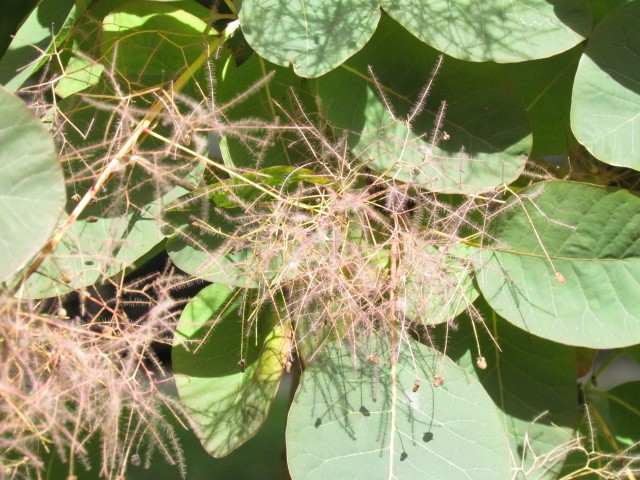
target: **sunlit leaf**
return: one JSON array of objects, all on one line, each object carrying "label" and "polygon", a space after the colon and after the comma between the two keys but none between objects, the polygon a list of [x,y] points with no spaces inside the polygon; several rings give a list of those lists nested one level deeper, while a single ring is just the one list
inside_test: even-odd
[{"label": "sunlit leaf", "polygon": [[9,91],[15,91],[20,88],[29,77],[41,67],[53,50],[55,45],[60,45],[68,34],[70,29],[76,22],[79,16],[88,5],[89,0],[42,0],[21,26],[0,62],[0,84],[4,85]]},{"label": "sunlit leaf", "polygon": [[[483,479],[510,478],[510,456],[507,438],[495,407],[478,381],[446,357],[410,339],[403,343],[397,361],[392,347],[380,338],[367,344],[357,343],[358,359],[353,358],[353,349],[343,343],[329,343],[304,372],[289,414],[287,433],[287,459],[292,479],[361,478],[466,478]],[[377,362],[367,360],[368,352],[376,353]]]},{"label": "sunlit leaf", "polygon": [[596,348],[611,348],[625,346],[640,342],[640,298],[637,294],[640,280],[640,198],[624,190],[610,189],[570,182],[552,181],[533,186],[519,193],[520,200],[512,199],[506,211],[496,217],[489,230],[494,245],[479,252],[476,270],[479,287],[490,305],[507,320],[531,333],[561,343]]},{"label": "sunlit leaf", "polygon": [[125,4],[105,17],[103,23],[103,41],[100,48],[120,74],[124,74],[132,81],[146,85],[164,84],[169,90],[171,81],[175,80],[186,69],[206,50],[207,32],[212,36],[216,33],[201,19],[171,3],[163,3],[148,1],[138,1]]},{"label": "sunlit leaf", "polygon": [[[522,478],[532,479],[556,477],[569,448],[579,411],[576,382],[576,361],[574,349],[537,337],[531,336],[497,316],[485,303],[481,302],[476,305],[483,316],[487,329],[478,326],[476,321],[464,315],[457,320],[459,327],[447,340],[447,354],[481,382],[498,409],[509,437],[515,468],[522,472]],[[445,332],[442,327],[434,341],[444,341]],[[490,338],[486,330],[494,337]]]},{"label": "sunlit leaf", "polygon": [[504,2],[500,0],[484,0],[480,2],[469,0],[431,0],[427,2],[419,0],[380,0],[381,5],[386,12],[424,42],[453,57],[471,61],[517,62],[548,57],[569,49],[584,39],[591,29],[591,14],[588,0],[564,0],[560,2],[551,2],[544,0],[529,0],[525,2]]},{"label": "sunlit leaf", "polygon": [[238,313],[243,301],[242,292],[223,285],[213,284],[204,289],[186,306],[176,330],[172,352],[172,365],[180,398],[190,416],[195,431],[207,451],[215,457],[222,457],[230,453],[255,435],[265,420],[278,387],[291,347],[291,338],[272,310],[261,312],[258,317],[249,322],[247,318],[240,318]]},{"label": "sunlit leaf", "polygon": [[576,137],[595,157],[609,164],[630,167],[640,171],[640,114],[640,31],[636,20],[640,17],[640,2],[631,2],[614,10],[604,18],[594,31],[588,43],[577,70],[572,99],[571,116],[571,126]]},{"label": "sunlit leaf", "polygon": [[377,2],[369,0],[349,0],[338,2],[327,2],[323,0],[308,0],[304,2],[282,2],[278,0],[243,0],[239,16],[243,32],[251,47],[263,57],[274,63],[284,66],[291,65],[297,74],[304,77],[317,77],[335,68],[363,47],[373,33],[381,14]]},{"label": "sunlit leaf", "polygon": [[44,245],[56,226],[64,205],[64,179],[61,166],[58,162],[55,146],[45,127],[32,115],[21,99],[0,87],[0,192],[2,196],[2,208],[0,208],[0,245],[3,253],[0,257],[0,282],[5,280],[23,266]]}]

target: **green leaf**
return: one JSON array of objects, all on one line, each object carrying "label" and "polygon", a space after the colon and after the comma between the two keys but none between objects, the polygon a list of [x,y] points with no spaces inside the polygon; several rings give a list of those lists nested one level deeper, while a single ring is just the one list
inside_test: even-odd
[{"label": "green leaf", "polygon": [[239,16],[241,26],[246,39],[253,49],[267,60],[282,66],[292,65],[295,72],[302,77],[317,77],[334,69],[363,47],[375,30],[381,14],[377,2],[370,0],[346,0],[338,2],[327,2],[323,0],[308,0],[304,2],[282,2],[278,0],[243,0]]},{"label": "green leaf", "polygon": [[55,45],[60,45],[76,22],[79,16],[88,4],[88,0],[42,0],[25,21],[16,34],[7,51],[0,61],[0,83],[10,91],[17,91],[31,75],[39,69],[53,50]]},{"label": "green leaf", "polygon": [[[189,158],[169,158],[154,142],[147,140],[138,145],[137,156],[127,156],[109,182],[97,193],[95,202],[87,206],[62,240],[20,292],[20,296],[32,298],[52,297],[102,281],[143,260],[148,254],[158,250],[164,238],[158,223],[161,208],[186,192],[186,186],[197,184],[203,168]],[[100,108],[85,104],[79,96],[72,96],[58,104],[66,120],[60,127],[66,138],[64,167],[67,184],[66,213],[71,213],[77,205],[76,201],[88,191],[97,175],[112,158],[111,142],[124,142],[131,131],[120,127],[120,122],[113,120],[121,114],[117,101],[110,101],[101,84],[98,89],[86,91],[95,99],[100,99]]]},{"label": "green leaf", "polygon": [[[287,460],[293,480],[302,479],[351,478],[356,479],[379,478],[426,478],[441,479],[456,478],[493,479],[511,478],[510,454],[507,439],[495,407],[478,381],[446,357],[410,339],[402,345],[395,365],[391,360],[393,348],[381,337],[366,344],[357,343],[358,359],[353,359],[351,346],[338,342],[327,345],[303,374],[289,414],[287,429]],[[440,375],[445,382],[441,387],[433,386],[435,375]],[[368,351],[377,355],[377,363],[366,360]]]},{"label": "green leaf", "polygon": [[639,364],[640,364],[640,345],[634,345],[629,347],[628,346],[625,350],[625,354],[626,353],[630,356]]},{"label": "green leaf", "polygon": [[[225,246],[226,236],[233,234],[239,226],[215,210],[216,205],[207,198],[207,194],[198,196],[197,192],[188,194],[168,205],[163,213],[164,221],[163,230],[168,237],[166,248],[169,256],[175,265],[183,271],[199,279],[231,286],[250,288],[257,287],[262,278],[257,278],[251,273],[256,269],[255,264],[262,261],[259,254],[248,248],[238,251],[231,250]],[[240,215],[239,211],[228,212],[232,215]]]},{"label": "green leaf", "polygon": [[2,192],[2,207],[0,211],[0,244],[2,252],[0,259],[0,281],[4,281],[19,269],[43,247],[55,228],[63,208],[65,191],[62,169],[57,160],[56,148],[46,129],[31,113],[22,100],[0,87],[0,192]]},{"label": "green leaf", "polygon": [[[588,398],[589,402],[597,401],[593,407],[598,408],[605,407],[599,413],[606,422],[608,432],[604,432],[602,428],[597,429],[605,445],[608,440],[606,433],[610,434],[620,449],[636,447],[640,441],[640,409],[637,404],[640,397],[640,382],[635,381],[620,385],[606,392],[593,391],[589,393]],[[613,451],[609,447],[605,450]]]},{"label": "green leaf", "polygon": [[[332,123],[350,133],[350,143],[354,150],[370,168],[402,181],[412,181],[430,190],[451,193],[474,193],[513,181],[520,175],[531,146],[530,126],[521,101],[515,94],[496,64],[475,65],[445,57],[426,101],[419,101],[438,61],[439,53],[418,41],[394,21],[383,17],[377,32],[364,50],[347,62],[345,66],[317,80],[317,89],[326,115]],[[367,70],[369,66],[379,81],[377,86]],[[446,113],[441,114],[442,103],[446,101]],[[408,119],[417,107],[413,120]]]},{"label": "green leaf", "polygon": [[86,89],[100,82],[102,74],[104,70],[104,65],[95,62],[85,57],[72,56],[64,69],[64,76],[60,80],[56,86],[55,93],[62,98],[68,97],[78,92]]},{"label": "green leaf", "polygon": [[[285,129],[274,128],[287,112],[296,111],[297,103],[292,97],[292,91],[296,92],[299,101],[304,102],[307,96],[300,98],[300,94],[304,93],[306,80],[299,78],[290,70],[267,62],[254,54],[236,70],[227,75],[217,91],[217,99],[226,121],[232,126],[238,126],[235,132],[231,132],[221,141],[222,154],[226,164],[238,167],[256,168],[256,166],[295,165],[307,160],[309,151],[300,152],[290,146],[299,138]],[[249,98],[244,98],[248,92],[252,94]],[[309,111],[305,105],[305,112]]]},{"label": "green leaf", "polygon": [[545,59],[503,65],[505,72],[514,85],[524,102],[533,129],[533,149],[530,156],[537,158],[547,155],[567,154],[569,150],[576,142],[571,132],[570,121],[571,95],[575,74],[580,56],[585,47],[579,46],[564,53]]},{"label": "green leaf", "polygon": [[629,167],[640,171],[640,149],[636,146],[640,140],[640,121],[638,113],[640,109],[640,31],[636,20],[640,17],[640,2],[635,1],[619,7],[604,18],[594,31],[578,66],[573,92],[571,114],[571,126],[576,137],[595,157],[609,164]]},{"label": "green leaf", "polygon": [[186,69],[205,51],[207,38],[206,31],[211,36],[217,33],[202,20],[170,3],[162,3],[150,1],[138,1],[125,4],[106,16],[103,22],[103,41],[101,49],[120,74],[124,75],[134,82],[144,85],[168,84],[175,79]]},{"label": "green leaf", "polygon": [[230,453],[255,435],[265,420],[278,387],[285,363],[290,355],[291,339],[285,328],[279,323],[277,315],[271,310],[261,312],[258,317],[249,322],[246,318],[238,318],[238,311],[243,302],[242,293],[220,284],[213,284],[202,290],[185,308],[177,327],[172,352],[172,365],[181,401],[191,418],[192,425],[204,448],[215,457],[222,457]]},{"label": "green leaf", "polygon": [[[331,182],[329,178],[318,175],[308,168],[282,166],[275,166],[252,172],[244,172],[241,177],[236,177],[195,191],[191,194],[196,196],[201,192],[210,192],[207,196],[212,199],[217,206],[223,208],[234,208],[239,207],[243,204],[251,203],[261,200],[272,200],[280,195],[291,195],[301,185],[325,185]],[[264,191],[272,192],[271,196]]]},{"label": "green leaf", "polygon": [[448,55],[464,60],[480,62],[491,61],[502,63],[544,58],[560,53],[571,48],[583,40],[591,29],[591,14],[588,0],[564,0],[560,2],[550,2],[546,0],[530,0],[526,2],[504,2],[500,0],[484,0],[480,2],[469,0],[458,0],[454,2],[446,0],[380,0],[385,11],[419,39]]},{"label": "green leaf", "polygon": [[[458,328],[446,341],[448,355],[480,381],[499,411],[510,440],[511,450],[515,456],[514,467],[520,469],[524,478],[555,478],[564,458],[562,447],[571,441],[578,416],[578,405],[576,389],[576,364],[575,349],[529,335],[500,318],[483,302],[478,302],[477,306],[493,339],[488,336],[485,329],[472,326],[473,319],[463,316],[457,320]],[[487,369],[479,368],[476,361],[481,353],[486,362]],[[445,341],[436,334],[436,341]],[[438,334],[447,335],[443,328]]]},{"label": "green leaf", "polygon": [[433,272],[414,271],[408,276],[405,286],[402,290],[403,299],[406,303],[406,316],[411,319],[423,325],[432,325],[451,321],[473,303],[479,294],[474,285],[467,261],[468,249],[463,246],[448,249],[444,255],[432,246],[428,251],[433,253],[434,266],[439,261],[436,278]]},{"label": "green leaf", "polygon": [[626,346],[640,342],[640,298],[637,294],[640,282],[640,198],[624,190],[608,189],[585,184],[557,181],[552,181],[535,185],[518,193],[520,200],[514,197],[490,225],[489,236],[494,239],[492,246],[479,251],[475,266],[479,288],[488,302],[502,317],[533,334],[561,343],[600,349]]},{"label": "green leaf", "polygon": [[612,9],[616,8],[621,5],[631,2],[635,0],[591,0],[590,5],[593,17],[594,25],[598,24],[604,17],[609,14]]}]

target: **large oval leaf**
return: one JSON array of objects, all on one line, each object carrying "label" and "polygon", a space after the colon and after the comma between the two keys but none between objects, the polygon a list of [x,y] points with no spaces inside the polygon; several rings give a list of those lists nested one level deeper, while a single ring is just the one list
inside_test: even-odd
[{"label": "large oval leaf", "polygon": [[[349,478],[353,479],[396,478],[447,479],[452,478],[495,479],[510,478],[510,454],[506,436],[494,405],[478,381],[446,357],[412,340],[404,344],[395,365],[391,362],[390,346],[382,339],[359,345],[357,361],[352,356],[353,351],[348,345],[337,343],[328,344],[303,374],[289,414],[287,430],[287,447],[288,465],[293,479]],[[376,362],[368,361],[366,352],[375,352]],[[445,383],[437,388],[432,383],[439,384],[436,375],[440,375]]]},{"label": "large oval leaf", "polygon": [[487,301],[505,319],[534,334],[562,343],[602,349],[626,346],[640,342],[640,297],[638,293],[640,285],[640,198],[624,190],[617,190],[570,182],[554,181],[535,185],[523,191],[491,225],[489,233],[494,240],[494,249],[481,250],[475,267],[480,289]]},{"label": "large oval leaf", "polygon": [[[347,62],[345,66],[317,80],[317,87],[325,113],[334,125],[350,133],[350,144],[363,162],[376,171],[403,181],[414,182],[429,190],[453,193],[473,193],[513,181],[520,175],[531,146],[530,126],[521,101],[508,84],[498,66],[493,64],[475,65],[445,57],[440,72],[432,80],[432,70],[439,60],[439,52],[419,42],[392,19],[382,18],[377,32],[364,50]],[[427,99],[424,88],[433,80]],[[377,85],[370,73],[369,67],[378,80]],[[440,109],[446,101],[446,112]]]},{"label": "large oval leaf", "polygon": [[571,125],[576,138],[597,158],[612,165],[625,166],[640,170],[640,149],[636,146],[640,141],[640,33],[638,27],[638,18],[640,18],[640,2],[635,1],[618,8],[604,18],[594,31],[580,62],[576,75],[572,98]]},{"label": "large oval leaf", "polygon": [[381,0],[382,7],[409,31],[428,44],[447,54],[464,60],[477,61],[515,62],[548,57],[569,49],[584,39],[591,27],[591,15],[588,0],[564,0],[560,2],[551,2],[547,0],[530,0],[523,2],[505,2],[501,0],[457,0],[453,2],[446,0]]},{"label": "large oval leaf", "polygon": [[215,457],[225,456],[240,446],[255,435],[265,420],[278,387],[291,347],[291,338],[272,310],[264,311],[248,325],[247,319],[238,318],[238,312],[243,300],[241,292],[231,289],[225,285],[213,284],[202,290],[186,307],[177,326],[172,353],[172,365],[180,398],[190,416],[195,431],[207,451]]},{"label": "large oval leaf", "polygon": [[45,127],[35,118],[21,100],[4,89],[0,87],[0,192],[2,192],[2,208],[0,208],[0,245],[3,253],[0,257],[0,281],[4,281],[24,265],[44,244],[54,230],[63,208],[65,189],[62,168],[58,162],[55,146]]},{"label": "large oval leaf", "polygon": [[377,1],[367,0],[348,0],[337,2],[327,2],[323,0],[308,0],[304,2],[283,2],[279,0],[244,0],[239,15],[240,22],[245,36],[252,48],[269,61],[284,66],[292,65],[297,74],[304,77],[317,77],[335,68],[363,47],[375,30],[381,14]]},{"label": "large oval leaf", "polygon": [[[448,333],[443,327],[437,331],[434,341],[447,345],[446,353],[475,377],[479,379],[498,409],[509,437],[514,464],[514,471],[522,471],[522,478],[533,479],[546,478],[555,479],[569,448],[562,448],[572,441],[579,408],[576,392],[576,350],[538,337],[533,337],[500,318],[483,302],[478,302],[476,306],[484,318],[487,329],[472,327],[474,320],[465,315],[457,320],[458,327],[455,332],[445,339]],[[477,360],[481,354],[486,362],[486,369],[479,368]],[[492,339],[485,332],[490,330]]]}]

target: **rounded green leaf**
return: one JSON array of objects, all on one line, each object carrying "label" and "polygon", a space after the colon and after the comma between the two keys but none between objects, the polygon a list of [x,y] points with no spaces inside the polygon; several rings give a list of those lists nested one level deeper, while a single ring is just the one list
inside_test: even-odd
[{"label": "rounded green leaf", "polygon": [[[168,83],[177,78],[179,74],[190,66],[204,51],[207,38],[204,34],[209,28],[208,24],[201,19],[173,4],[148,1],[137,1],[120,6],[104,18],[101,50],[110,60],[117,72],[126,76],[131,80],[146,85],[154,85],[158,83]],[[211,35],[217,33],[211,29]]]},{"label": "rounded green leaf", "polygon": [[567,154],[569,150],[576,142],[571,132],[570,121],[571,95],[575,74],[581,54],[585,48],[581,45],[563,53],[549,58],[503,65],[504,71],[515,87],[523,101],[532,125],[533,141],[532,157],[539,158],[548,155],[556,155]]},{"label": "rounded green leaf", "polygon": [[190,416],[192,425],[204,448],[215,457],[221,457],[230,453],[255,435],[265,420],[278,387],[284,366],[290,353],[291,340],[272,309],[264,311],[251,322],[239,317],[238,313],[243,301],[242,293],[224,285],[214,284],[202,290],[185,308],[176,329],[172,353],[172,366],[181,402]]},{"label": "rounded green leaf", "polygon": [[[537,337],[533,337],[500,318],[482,301],[475,305],[483,316],[487,329],[494,338],[490,338],[485,329],[472,326],[473,319],[463,316],[457,320],[458,328],[446,341],[448,355],[480,381],[497,407],[510,440],[511,450],[514,454],[514,468],[521,469],[528,479],[550,478],[555,479],[564,459],[562,446],[571,441],[578,416],[579,407],[576,392],[576,354],[575,349]],[[444,344],[446,340],[439,338],[447,333],[444,328],[437,331],[434,341]],[[480,354],[485,358],[486,369],[478,368],[477,361]]]},{"label": "rounded green leaf", "polygon": [[[433,78],[433,68],[439,61],[440,54],[417,40],[391,19],[383,17],[377,32],[367,46],[341,68],[317,80],[317,88],[325,114],[333,124],[350,134],[350,144],[360,160],[372,169],[401,181],[414,182],[429,190],[451,193],[474,193],[514,181],[521,173],[531,148],[531,136],[529,122],[521,101],[495,64],[471,64],[447,57],[443,59],[439,73]],[[425,96],[425,87],[431,83],[429,96]]]},{"label": "rounded green leaf", "polygon": [[640,286],[640,198],[624,190],[617,190],[570,182],[552,181],[535,185],[522,191],[490,225],[489,235],[493,240],[493,245],[480,251],[475,266],[479,288],[490,305],[505,319],[531,333],[560,343],[601,349],[627,346],[640,342],[640,297],[638,293]]},{"label": "rounded green leaf", "polygon": [[2,197],[2,207],[0,211],[0,245],[2,252],[0,259],[0,281],[4,281],[22,267],[46,242],[54,230],[64,206],[65,189],[62,168],[58,162],[56,148],[45,127],[31,113],[21,100],[4,89],[0,87],[0,190]]},{"label": "rounded green leaf", "polygon": [[385,11],[419,39],[448,55],[464,60],[481,62],[490,61],[504,63],[549,57],[569,49],[583,40],[591,29],[591,15],[588,0],[564,0],[560,2],[550,2],[546,0],[529,0],[522,2],[505,2],[501,0],[457,0],[453,2],[446,0],[380,0]]},{"label": "rounded green leaf", "polygon": [[[343,342],[331,343],[314,359],[303,374],[288,417],[287,434],[287,459],[292,479],[352,479],[397,478],[446,479],[461,478],[484,479],[511,478],[510,455],[507,439],[495,407],[479,382],[445,356],[410,339],[403,343],[395,365],[391,362],[390,345],[380,338],[367,344],[357,344],[358,359],[352,357],[353,348]],[[366,360],[368,351],[376,354],[376,363]],[[437,376],[441,376],[444,383],[439,387]]]},{"label": "rounded green leaf", "polygon": [[595,156],[602,161],[613,165],[624,166],[640,170],[640,150],[637,145],[640,141],[640,32],[637,25],[640,17],[640,2],[635,1],[619,7],[603,19],[594,32],[580,61],[576,75],[573,92],[571,114],[571,125],[576,138]]},{"label": "rounded green leaf", "polygon": [[302,77],[317,77],[334,69],[363,47],[375,30],[381,14],[378,3],[371,0],[346,0],[338,2],[328,2],[324,0],[308,0],[304,2],[284,2],[277,0],[244,0],[239,15],[240,22],[246,39],[253,49],[269,61],[284,66],[292,65],[295,72]]}]

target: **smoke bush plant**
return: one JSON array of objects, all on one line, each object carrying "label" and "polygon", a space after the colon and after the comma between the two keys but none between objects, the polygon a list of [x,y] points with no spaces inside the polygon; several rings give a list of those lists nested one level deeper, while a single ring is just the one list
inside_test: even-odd
[{"label": "smoke bush plant", "polygon": [[[639,358],[638,252],[637,141],[638,65],[632,53],[640,48],[631,18],[639,14],[640,3],[571,1],[558,8],[541,1],[504,10],[493,0],[481,4],[398,1],[307,2],[304,12],[294,3],[247,0],[205,8],[197,3],[111,0],[57,4],[44,0],[25,19],[0,62],[3,182],[6,206],[0,217],[6,251],[2,262],[1,474],[4,479],[50,476],[44,459],[53,454],[66,462],[69,479],[90,468],[104,478],[124,478],[130,465],[149,464],[156,449],[185,476],[186,464],[167,414],[191,428],[212,457],[225,457],[254,436],[265,421],[284,371],[301,371],[287,420],[287,465],[292,478],[340,478],[347,475],[393,478],[577,478],[588,475],[631,478],[638,472],[637,381],[599,392],[592,368],[595,349],[615,349],[614,357]],[[163,249],[171,264],[157,275],[128,276]],[[172,378],[154,352],[153,342],[172,344]],[[101,443],[100,466],[92,465],[87,447]],[[205,284],[192,299],[182,288]],[[163,388],[175,380],[178,398]],[[14,92],[28,99],[31,113]]]}]

